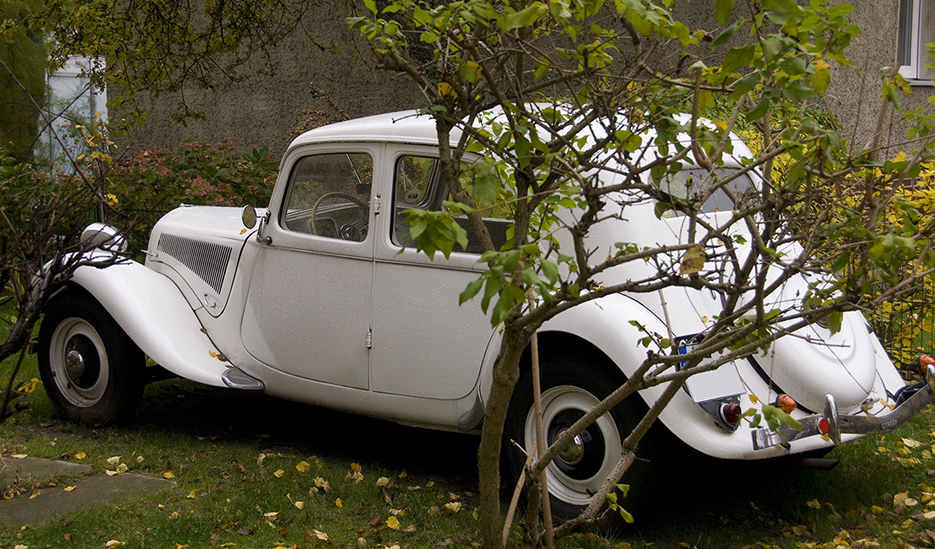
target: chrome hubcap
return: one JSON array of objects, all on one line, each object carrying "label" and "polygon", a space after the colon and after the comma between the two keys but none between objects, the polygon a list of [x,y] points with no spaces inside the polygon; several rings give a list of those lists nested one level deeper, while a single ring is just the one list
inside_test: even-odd
[{"label": "chrome hubcap", "polygon": [[83,355],[78,351],[74,349],[68,351],[65,358],[66,364],[66,369],[69,377],[74,378],[79,377],[83,374],[85,361]]}]

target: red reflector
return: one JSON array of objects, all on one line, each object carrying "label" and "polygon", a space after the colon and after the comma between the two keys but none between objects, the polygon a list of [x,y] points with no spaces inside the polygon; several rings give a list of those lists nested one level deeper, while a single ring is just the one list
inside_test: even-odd
[{"label": "red reflector", "polygon": [[818,422],[818,429],[822,435],[827,435],[830,430],[830,424],[826,418],[821,418]]},{"label": "red reflector", "polygon": [[735,403],[726,403],[721,406],[721,414],[726,423],[732,426],[736,426],[739,424],[742,410],[739,404]]}]

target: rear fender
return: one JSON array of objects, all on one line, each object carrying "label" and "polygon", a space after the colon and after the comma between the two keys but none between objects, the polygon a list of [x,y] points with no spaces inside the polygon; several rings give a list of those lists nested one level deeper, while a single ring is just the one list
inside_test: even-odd
[{"label": "rear fender", "polygon": [[136,262],[127,260],[104,268],[85,266],[77,268],[71,281],[92,295],[107,311],[143,352],[164,368],[182,377],[213,386],[224,386],[221,376],[230,366],[208,337],[191,306],[177,287],[170,279]]}]

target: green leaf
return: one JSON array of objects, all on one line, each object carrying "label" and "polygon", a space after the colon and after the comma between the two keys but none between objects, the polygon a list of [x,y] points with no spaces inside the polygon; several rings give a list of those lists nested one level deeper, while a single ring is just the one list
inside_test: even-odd
[{"label": "green leaf", "polygon": [[461,305],[467,301],[475,297],[482,287],[484,282],[484,278],[477,278],[469,283],[465,289],[459,296],[459,305]]},{"label": "green leaf", "polygon": [[375,0],[364,0],[364,4],[365,6],[371,13],[376,14],[378,10],[376,5]]},{"label": "green leaf", "polygon": [[715,7],[714,18],[722,25],[726,25],[734,6],[735,0],[714,0]]},{"label": "green leaf", "polygon": [[510,14],[505,17],[501,26],[501,30],[505,32],[519,28],[530,26],[538,19],[541,13],[548,10],[541,2],[534,2],[523,10]]},{"label": "green leaf", "polygon": [[746,66],[753,58],[756,47],[752,44],[748,44],[739,48],[732,48],[726,56],[721,66],[724,71],[730,72],[734,72],[741,68]]}]

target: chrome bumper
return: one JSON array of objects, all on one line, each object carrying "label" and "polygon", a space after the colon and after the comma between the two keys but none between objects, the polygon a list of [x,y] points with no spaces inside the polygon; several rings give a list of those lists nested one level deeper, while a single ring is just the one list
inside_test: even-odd
[{"label": "chrome bumper", "polygon": [[753,446],[755,451],[779,445],[788,448],[791,442],[797,440],[816,435],[826,435],[835,445],[840,444],[842,434],[864,434],[875,432],[892,430],[904,423],[932,402],[935,394],[935,368],[928,366],[923,386],[889,413],[884,415],[873,416],[869,415],[838,415],[833,395],[826,395],[824,410],[821,414],[814,414],[798,420],[802,425],[799,430],[783,423],[775,432],[766,426],[752,430]]}]

